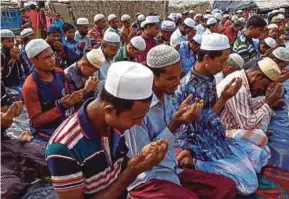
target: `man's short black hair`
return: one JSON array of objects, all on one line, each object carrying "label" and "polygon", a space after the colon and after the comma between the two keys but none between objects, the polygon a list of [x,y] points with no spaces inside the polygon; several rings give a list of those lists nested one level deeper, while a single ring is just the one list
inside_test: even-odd
[{"label": "man's short black hair", "polygon": [[167,67],[159,68],[152,68],[147,66],[153,73],[155,77],[159,78],[162,73],[165,73],[165,68]]},{"label": "man's short black hair", "polygon": [[211,58],[214,59],[216,57],[220,57],[222,54],[223,50],[217,51],[209,51],[200,49],[199,53],[198,54],[198,59],[201,63],[202,62],[206,54]]},{"label": "man's short black hair", "polygon": [[72,24],[68,23],[64,23],[63,28],[63,32],[65,33],[70,30],[73,29],[75,30],[75,28]]},{"label": "man's short black hair", "polygon": [[247,28],[249,28],[251,26],[259,28],[264,28],[267,24],[268,23],[264,20],[265,19],[257,15],[253,15],[255,16],[250,17],[247,22],[246,27]]},{"label": "man's short black hair", "polygon": [[149,97],[145,99],[139,100],[131,100],[123,99],[116,97],[112,95],[108,92],[106,90],[104,86],[103,86],[101,91],[100,94],[100,100],[102,101],[106,101],[112,104],[116,110],[116,113],[117,115],[121,113],[122,112],[127,111],[132,109],[134,101],[147,102],[151,101],[152,97],[152,96]]}]

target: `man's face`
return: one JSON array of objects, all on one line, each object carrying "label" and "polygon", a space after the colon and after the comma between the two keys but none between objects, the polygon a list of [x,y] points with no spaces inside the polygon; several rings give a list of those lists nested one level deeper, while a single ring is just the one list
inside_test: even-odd
[{"label": "man's face", "polygon": [[116,110],[114,109],[112,105],[105,106],[104,108],[105,120],[107,124],[113,128],[117,129],[122,132],[136,125],[139,126],[142,124],[143,119],[148,111],[150,106],[151,101],[147,100],[149,101],[144,102],[140,101],[134,101],[133,104],[132,109],[117,114]]},{"label": "man's face", "polygon": [[264,96],[266,92],[267,89],[272,82],[272,81],[259,71],[252,71],[253,75],[250,75],[250,78],[248,79],[250,87],[250,90],[252,97]]},{"label": "man's face", "polygon": [[151,37],[156,37],[160,31],[159,24],[155,24],[147,28],[148,32]]},{"label": "man's face", "polygon": [[251,33],[252,37],[257,39],[258,38],[264,33],[264,28],[256,27],[251,27],[249,28]]},{"label": "man's face", "polygon": [[67,39],[68,40],[73,40],[75,35],[75,29],[69,29],[66,33],[65,31],[65,35]]},{"label": "man's face", "polygon": [[56,15],[55,18],[56,21],[58,21],[62,18],[61,17],[60,15]]},{"label": "man's face", "polygon": [[127,51],[130,57],[133,58],[137,57],[141,52],[142,51],[138,50],[131,45],[132,44],[128,44],[127,49]]},{"label": "man's face", "polygon": [[24,11],[25,12],[21,12],[21,17],[23,18],[27,18],[26,12]]},{"label": "man's face", "polygon": [[130,20],[125,20],[127,21],[123,21],[122,23],[124,27],[128,29],[129,27],[130,29],[131,24]]},{"label": "man's face", "polygon": [[103,50],[103,52],[105,56],[111,58],[111,59],[117,54],[119,47],[111,46],[107,45],[109,46],[105,46]]},{"label": "man's face", "polygon": [[88,33],[88,29],[89,31],[88,25],[80,25],[82,26],[78,26],[78,30],[81,35],[82,36],[86,36]]},{"label": "man's face", "polygon": [[13,48],[14,44],[14,38],[2,38],[1,41],[1,43],[3,47],[8,49],[11,50]]},{"label": "man's face", "polygon": [[171,36],[173,32],[172,32],[161,30],[161,34],[163,39],[166,41],[170,41]]},{"label": "man's face", "polygon": [[216,24],[215,25],[211,27],[211,31],[214,33],[218,33],[219,31],[219,24],[218,23]]},{"label": "man's face", "polygon": [[234,32],[237,32],[241,30],[242,28],[242,26],[233,26]]},{"label": "man's face", "polygon": [[106,21],[104,18],[96,22],[97,27],[101,29],[104,29],[106,26]]},{"label": "man's face", "polygon": [[273,38],[276,39],[278,38],[279,30],[276,28],[272,29],[269,30],[269,35],[268,36]]},{"label": "man's face", "polygon": [[193,38],[196,34],[196,30],[194,29],[189,29],[191,30],[187,33],[187,37],[189,41],[193,39]]},{"label": "man's face", "polygon": [[118,27],[118,19],[116,18],[112,20],[109,22],[109,24],[112,28],[117,29]]},{"label": "man's face", "polygon": [[89,63],[88,62],[88,61],[81,60],[77,63],[80,69],[82,75],[86,77],[93,76],[94,74],[98,69]]},{"label": "man's face", "polygon": [[214,75],[222,71],[223,66],[226,64],[227,64],[227,60],[229,56],[230,52],[229,48],[228,50],[223,50],[221,56],[213,58],[210,58],[209,55],[205,55],[205,59],[207,63],[208,64],[205,64],[206,69],[210,74]]},{"label": "man's face", "polygon": [[47,36],[48,37],[48,41],[49,43],[53,43],[57,41],[60,41],[60,33],[52,33]]},{"label": "man's face", "polygon": [[155,77],[154,80],[154,86],[161,91],[167,94],[173,94],[179,85],[180,83],[180,77],[182,72],[182,68],[181,63],[180,61],[175,64],[171,66],[167,66],[164,73],[161,73],[159,77]]},{"label": "man's face", "polygon": [[55,68],[55,60],[52,49],[51,48],[47,48],[41,52],[37,58],[35,57],[31,59],[32,62],[36,68],[37,69],[42,71],[49,72],[53,71]]},{"label": "man's face", "polygon": [[191,52],[192,50],[195,55],[200,51],[200,45],[198,44],[194,41],[190,40],[189,45],[189,46],[191,50]]}]

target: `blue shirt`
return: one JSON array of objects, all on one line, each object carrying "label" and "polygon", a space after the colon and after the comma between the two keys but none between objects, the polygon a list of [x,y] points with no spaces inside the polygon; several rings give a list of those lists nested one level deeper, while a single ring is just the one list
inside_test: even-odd
[{"label": "blue shirt", "polygon": [[65,61],[64,59],[65,68],[71,65],[77,61],[81,58],[83,54],[83,50],[78,48],[78,42],[77,42],[74,40],[67,40],[65,39],[63,43],[63,47],[66,55]]},{"label": "blue shirt", "polygon": [[180,181],[178,175],[182,170],[178,168],[178,164],[174,150],[173,145],[175,138],[174,134],[167,128],[167,126],[171,120],[172,113],[166,108],[171,107],[173,98],[171,96],[165,95],[164,105],[154,94],[150,107],[149,112],[147,113],[141,126],[135,126],[125,132],[126,140],[129,151],[128,156],[133,157],[139,154],[144,146],[148,144],[153,141],[161,139],[165,139],[169,141],[169,146],[168,151],[164,159],[156,166],[155,166],[150,170],[146,171],[138,176],[134,182],[128,187],[128,191],[132,189],[138,185],[147,181],[151,179],[157,179],[161,180],[170,181],[179,185],[180,185]]},{"label": "blue shirt", "polygon": [[87,48],[91,47],[92,46],[91,44],[91,40],[87,35],[83,36],[78,32],[80,31],[76,31],[75,33],[75,37],[74,39],[78,44],[84,41],[85,43],[85,47],[82,52],[84,54]]},{"label": "blue shirt", "polygon": [[172,34],[170,40],[170,45],[173,46],[174,46],[182,42],[187,41],[187,35],[182,35],[182,33],[181,33],[179,28],[177,28]]},{"label": "blue shirt", "polygon": [[195,64],[197,60],[194,55],[189,46],[189,42],[187,41],[183,42],[181,42],[180,45],[179,51],[181,63],[182,63],[183,74],[187,74]]},{"label": "blue shirt", "polygon": [[[181,80],[181,84],[175,93],[176,97],[176,102],[179,104],[184,100],[191,94],[193,95],[193,99],[191,100],[191,104],[193,104],[196,98],[203,99],[204,101],[204,107],[201,113],[197,119],[190,124],[182,125],[180,132],[175,135],[177,140],[176,144],[184,149],[190,150],[194,155],[197,160],[208,161],[217,160],[225,158],[231,155],[232,153],[229,147],[230,144],[233,144],[234,140],[230,138],[227,138],[225,134],[226,130],[224,126],[217,115],[212,108],[217,100],[217,96],[215,80],[213,75],[203,75],[196,72],[194,68]],[[173,108],[178,107],[174,106]]]}]

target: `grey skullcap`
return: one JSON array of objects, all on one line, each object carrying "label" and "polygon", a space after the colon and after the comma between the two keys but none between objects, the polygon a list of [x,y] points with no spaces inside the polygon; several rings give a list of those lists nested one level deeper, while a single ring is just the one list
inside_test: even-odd
[{"label": "grey skullcap", "polygon": [[283,61],[287,61],[285,62],[289,61],[289,49],[288,49],[284,47],[279,47],[277,48],[272,52],[275,57]]},{"label": "grey skullcap", "polygon": [[147,65],[152,68],[162,68],[167,66],[172,65],[176,63],[180,60],[180,56],[177,50],[170,46],[163,44],[162,44],[153,48],[148,52],[147,57]]},{"label": "grey skullcap", "polygon": [[15,36],[13,32],[11,30],[7,29],[3,29],[1,30],[0,31],[0,37],[3,38],[14,38]]}]

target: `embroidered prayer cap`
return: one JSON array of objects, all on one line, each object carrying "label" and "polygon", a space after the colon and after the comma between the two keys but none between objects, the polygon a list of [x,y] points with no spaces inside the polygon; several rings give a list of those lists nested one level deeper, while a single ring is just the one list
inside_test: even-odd
[{"label": "embroidered prayer cap", "polygon": [[167,66],[172,65],[176,63],[180,60],[180,56],[177,50],[170,46],[163,44],[156,46],[149,51],[147,55],[147,65],[152,68],[162,68]]},{"label": "embroidered prayer cap", "polygon": [[120,37],[117,33],[111,32],[106,32],[104,35],[103,40],[107,42],[116,43],[120,43]]},{"label": "embroidered prayer cap", "polygon": [[144,21],[145,19],[145,15],[141,14],[137,17],[138,21]]},{"label": "embroidered prayer cap", "polygon": [[201,45],[202,41],[202,35],[198,34],[196,34],[193,38],[194,41],[200,45]]},{"label": "embroidered prayer cap", "polygon": [[203,35],[201,46],[202,51],[203,50],[210,51],[216,51],[225,50],[230,48],[229,40],[227,36],[222,34],[214,33],[207,35]]},{"label": "embroidered prayer cap", "polygon": [[228,59],[227,62],[234,65],[235,66],[239,68],[237,69],[242,69],[245,63],[244,59],[237,53],[234,53],[230,54]]},{"label": "embroidered prayer cap", "polygon": [[189,18],[187,18],[184,20],[184,24],[189,27],[192,28],[194,28],[196,24],[196,23],[193,19]]},{"label": "embroidered prayer cap", "polygon": [[121,21],[126,21],[131,19],[131,17],[127,14],[125,14],[121,16]]},{"label": "embroidered prayer cap", "polygon": [[223,19],[223,17],[221,13],[216,13],[215,15],[214,13],[214,18],[215,18],[220,21],[224,20]]},{"label": "embroidered prayer cap", "polygon": [[277,24],[269,24],[267,28],[270,29],[278,29],[279,28]]},{"label": "embroidered prayer cap", "polygon": [[32,28],[26,28],[24,29],[20,32],[21,39],[22,38],[24,38],[31,35],[34,35],[34,32]]},{"label": "embroidered prayer cap", "polygon": [[161,25],[161,29],[165,31],[171,32],[175,31],[176,27],[176,26],[175,22],[167,20],[164,20]]},{"label": "embroidered prayer cap", "polygon": [[25,48],[26,53],[29,58],[33,58],[34,57],[40,53],[44,50],[48,48],[52,48],[50,46],[45,40],[41,39],[34,39],[30,41],[29,41]]},{"label": "embroidered prayer cap", "polygon": [[89,63],[95,67],[99,69],[103,64],[105,61],[105,57],[103,53],[100,49],[93,49],[87,53],[86,56]]},{"label": "embroidered prayer cap", "polygon": [[86,18],[78,18],[77,21],[77,25],[89,25],[89,20]]},{"label": "embroidered prayer cap", "polygon": [[108,22],[112,21],[114,19],[118,17],[114,14],[110,14],[109,16],[108,14]]},{"label": "embroidered prayer cap", "polygon": [[285,8],[281,8],[280,7],[279,12],[284,13],[285,13]]},{"label": "embroidered prayer cap", "polygon": [[94,17],[94,22],[96,22],[106,17],[102,14],[96,14]]},{"label": "embroidered prayer cap", "polygon": [[124,61],[119,61],[121,62],[116,62],[111,65],[108,71],[107,77],[105,83],[105,90],[109,93],[115,97],[123,99],[132,100],[140,100],[149,98],[152,94],[153,74],[150,69],[140,63]]},{"label": "embroidered prayer cap", "polygon": [[244,12],[241,10],[239,10],[235,13],[239,13],[237,14],[242,13]]},{"label": "embroidered prayer cap", "polygon": [[279,47],[277,48],[272,52],[275,57],[283,61],[288,62],[289,60],[289,49],[284,47]]},{"label": "embroidered prayer cap", "polygon": [[130,41],[130,42],[137,50],[144,51],[146,48],[146,44],[144,39],[140,36],[137,36],[133,37]]},{"label": "embroidered prayer cap", "polygon": [[273,48],[277,46],[278,45],[275,39],[271,38],[272,37],[268,37],[264,39],[265,44],[266,44],[271,48]]},{"label": "embroidered prayer cap", "polygon": [[211,25],[217,24],[218,23],[216,18],[209,18],[206,23],[208,26]]},{"label": "embroidered prayer cap", "polygon": [[258,65],[261,71],[269,78],[273,81],[276,81],[281,74],[281,71],[279,67],[271,58],[267,57],[264,58],[258,62]]},{"label": "embroidered prayer cap", "polygon": [[15,36],[13,32],[11,30],[7,29],[3,29],[1,30],[0,31],[0,37],[3,38],[14,38]]},{"label": "embroidered prayer cap", "polygon": [[180,19],[184,16],[180,13],[177,13],[176,15],[178,19]]}]

